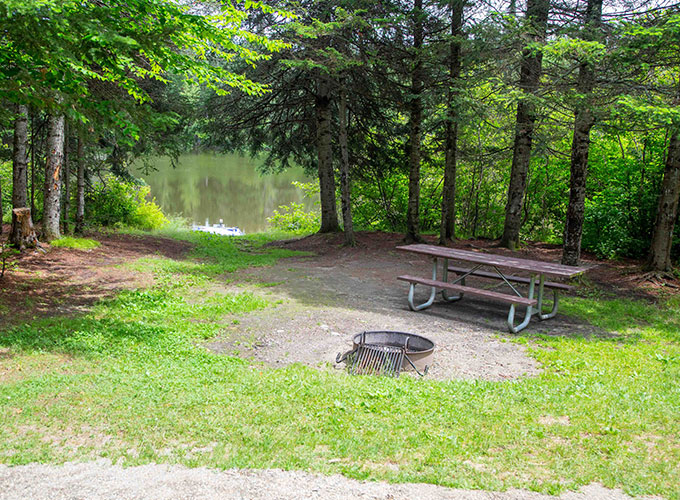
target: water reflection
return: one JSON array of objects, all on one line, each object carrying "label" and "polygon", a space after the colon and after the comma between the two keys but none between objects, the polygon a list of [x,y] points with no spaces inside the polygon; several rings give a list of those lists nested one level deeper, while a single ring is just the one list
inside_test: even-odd
[{"label": "water reflection", "polygon": [[226,226],[237,226],[247,233],[263,231],[267,229],[266,219],[281,205],[293,202],[304,203],[309,207],[312,202],[303,200],[302,192],[291,184],[294,180],[309,182],[301,169],[293,169],[277,174],[260,174],[256,160],[236,155],[191,154],[181,156],[177,168],[172,168],[169,159],[163,158],[154,159],[151,163],[157,170],[146,175],[141,175],[150,186],[152,194],[165,213],[182,215],[195,223],[204,224],[207,218],[211,224],[223,219]]}]

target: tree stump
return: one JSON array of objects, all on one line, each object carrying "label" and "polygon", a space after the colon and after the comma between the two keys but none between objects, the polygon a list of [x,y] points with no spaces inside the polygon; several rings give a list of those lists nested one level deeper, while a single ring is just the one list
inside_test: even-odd
[{"label": "tree stump", "polygon": [[16,248],[20,250],[28,248],[35,248],[39,243],[32,221],[30,208],[18,208],[12,210],[12,224],[9,239],[10,243]]}]

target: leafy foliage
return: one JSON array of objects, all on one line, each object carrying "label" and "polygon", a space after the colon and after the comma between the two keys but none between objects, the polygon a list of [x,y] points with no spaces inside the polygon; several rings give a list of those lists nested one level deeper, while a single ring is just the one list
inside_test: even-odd
[{"label": "leafy foliage", "polygon": [[[307,211],[305,207],[304,203],[297,203],[293,202],[289,205],[283,205],[273,212],[273,215],[267,219],[270,224],[274,229],[296,233],[309,233],[314,232],[318,229],[320,222],[320,216],[317,200],[313,211]],[[319,190],[319,186],[314,183],[302,183],[294,180],[292,184],[303,190],[305,197],[312,198],[318,197]]]},{"label": "leafy foliage", "polygon": [[0,204],[4,213],[0,213],[0,224],[7,219],[8,223],[11,219],[11,196],[12,174],[12,167],[10,162],[0,161],[0,185],[2,189]]},{"label": "leafy foliage", "polygon": [[149,187],[119,180],[113,176],[109,176],[106,181],[96,185],[88,195],[88,218],[93,224],[101,226],[127,226],[147,230],[158,229],[167,223],[167,219],[153,200],[147,200],[150,191]]}]

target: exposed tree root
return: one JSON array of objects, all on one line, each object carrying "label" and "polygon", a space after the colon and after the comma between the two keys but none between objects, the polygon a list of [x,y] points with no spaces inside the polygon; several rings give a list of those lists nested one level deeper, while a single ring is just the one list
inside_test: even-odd
[{"label": "exposed tree root", "polygon": [[640,282],[650,282],[656,285],[660,286],[664,286],[674,288],[680,288],[680,287],[677,283],[677,279],[672,273],[665,271],[651,271],[635,277]]}]

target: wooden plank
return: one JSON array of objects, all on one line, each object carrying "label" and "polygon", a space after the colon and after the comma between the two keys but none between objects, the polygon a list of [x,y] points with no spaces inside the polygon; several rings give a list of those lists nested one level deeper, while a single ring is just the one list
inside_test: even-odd
[{"label": "wooden plank", "polygon": [[[494,278],[499,280],[503,280],[497,273],[479,270],[476,270],[469,275],[487,278]],[[549,288],[554,288],[569,291],[573,289],[573,286],[561,283],[545,281],[544,283],[544,287]],[[508,281],[526,284],[530,284],[530,278],[517,276],[505,275],[505,277]],[[471,269],[462,268],[453,266],[449,266],[448,271],[460,274],[467,274]]]},{"label": "wooden plank", "polygon": [[428,256],[468,262],[490,266],[494,266],[542,274],[557,277],[570,278],[586,272],[589,268],[583,267],[567,266],[554,263],[524,259],[494,254],[469,251],[424,244],[413,244],[396,247],[399,251],[409,252]]},{"label": "wooden plank", "polygon": [[461,285],[448,283],[409,275],[398,276],[397,279],[411,283],[416,283],[466,294],[476,296],[484,297],[506,303],[528,306],[533,306],[537,304],[537,300],[497,292],[489,290],[485,290]]}]

